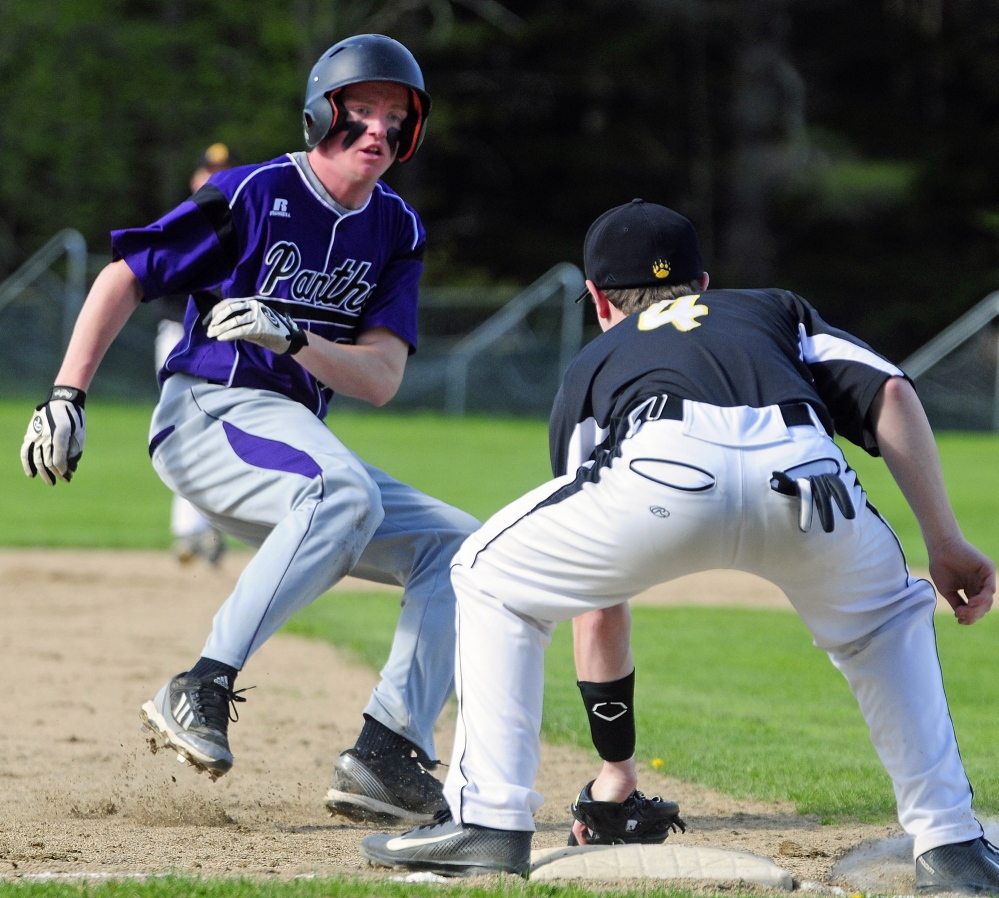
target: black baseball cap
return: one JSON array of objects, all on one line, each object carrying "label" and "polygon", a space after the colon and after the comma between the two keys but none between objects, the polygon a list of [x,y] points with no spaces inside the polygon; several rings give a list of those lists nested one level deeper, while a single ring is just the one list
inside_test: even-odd
[{"label": "black baseball cap", "polygon": [[[690,221],[682,215],[666,207],[635,198],[629,203],[612,208],[597,218],[589,228],[584,243],[584,268],[586,278],[602,289],[613,289],[685,283],[698,279],[703,273],[703,261],[696,232]],[[585,289],[576,302],[587,295]]]}]

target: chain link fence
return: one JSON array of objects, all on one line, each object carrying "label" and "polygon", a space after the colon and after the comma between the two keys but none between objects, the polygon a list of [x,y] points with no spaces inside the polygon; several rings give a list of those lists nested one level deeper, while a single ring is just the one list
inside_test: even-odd
[{"label": "chain link fence", "polygon": [[[398,410],[435,410],[460,415],[468,413],[547,416],[565,369],[583,343],[583,305],[574,301],[584,285],[581,271],[569,263],[560,263],[527,288],[425,288],[421,294],[419,350],[409,361],[400,391],[386,408]],[[0,396],[38,402],[51,386],[85,293],[109,257],[89,254],[82,235],[68,228],[57,234],[0,286]],[[999,291],[992,293],[899,366],[912,377],[934,430],[999,431]],[[154,402],[158,396],[154,360],[154,344],[159,318],[156,302],[139,306],[108,351],[89,393],[118,401]],[[337,397],[334,407],[366,407],[363,403]]]},{"label": "chain link fence", "polygon": [[[435,410],[458,414],[547,415],[566,367],[583,343],[582,305],[574,302],[583,287],[583,275],[575,266],[562,262],[523,291],[515,287],[423,289],[422,293],[418,352],[409,360],[402,386],[387,408],[398,410]],[[68,229],[59,233],[0,286],[0,395],[38,402],[50,388],[87,288],[110,258],[88,253],[81,235]],[[156,302],[140,305],[110,348],[94,380],[89,395],[120,401],[154,402],[158,395],[154,359],[154,346],[159,317]],[[337,397],[335,407],[368,407],[361,403]]]},{"label": "chain link fence", "polygon": [[990,294],[902,363],[900,367],[912,378],[932,426],[938,430],[999,431],[999,291]]}]

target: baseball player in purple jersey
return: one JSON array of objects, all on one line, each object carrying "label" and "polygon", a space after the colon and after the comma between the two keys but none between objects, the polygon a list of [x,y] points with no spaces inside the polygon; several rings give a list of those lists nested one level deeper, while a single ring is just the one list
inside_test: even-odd
[{"label": "baseball player in purple jersey", "polygon": [[334,391],[381,406],[394,396],[417,338],[417,295],[426,233],[416,212],[379,179],[394,161],[405,162],[417,151],[431,106],[419,66],[405,47],[384,35],[361,35],[344,40],[323,54],[309,75],[304,112],[307,151],[218,172],[196,194],[150,226],[112,232],[113,260],[99,275],[84,305],[51,394],[33,416],[21,453],[25,472],[51,483],[71,480],[83,450],[85,393],[108,346],[140,302],[179,292],[189,294],[182,339],[161,368],[161,398],[152,416],[149,450],[155,470],[174,492],[188,499],[215,528],[259,548],[216,617],[199,661],[170,680],[142,709],[142,719],[170,748],[215,778],[233,766],[227,731],[231,706],[246,699],[233,689],[237,674],[252,654],[294,614],[347,574],[406,587],[391,653],[366,709],[358,742],[337,760],[327,806],[350,817],[408,822],[428,821],[443,804],[440,782],[427,772],[435,765],[433,726],[453,686],[454,601],[447,565],[464,538],[480,525],[474,518],[389,477],[350,452],[323,422]]},{"label": "baseball player in purple jersey", "polygon": [[706,569],[737,568],[769,579],[783,589],[819,646],[846,678],[870,729],[873,745],[893,782],[900,824],[913,837],[918,890],[999,893],[999,853],[982,836],[948,710],[935,643],[933,584],[911,576],[894,532],[871,505],[833,437],[835,432],[884,459],[921,525],[934,581],[962,624],[973,624],[993,606],[995,564],[964,539],[948,500],[933,436],[914,390],[904,373],[859,340],[826,324],[805,300],[782,289],[706,291],[708,280],[692,224],[670,209],[638,200],[608,211],[589,228],[584,248],[587,286],[604,333],[583,350],[566,375],[550,419],[554,479],[498,513],[464,543],[451,568],[458,603],[456,673],[459,707],[454,754],[445,786],[450,815],[400,836],[372,835],[362,841],[362,853],[376,864],[451,873],[528,870],[534,813],[543,799],[533,788],[538,764],[544,652],[556,624],[596,608],[612,608],[654,584]]}]

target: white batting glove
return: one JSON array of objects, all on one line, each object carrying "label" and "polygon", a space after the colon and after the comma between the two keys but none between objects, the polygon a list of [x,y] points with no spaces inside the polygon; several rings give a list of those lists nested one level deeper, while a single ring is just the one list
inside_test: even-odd
[{"label": "white batting glove", "polygon": [[37,407],[29,426],[21,448],[21,462],[26,475],[30,478],[40,475],[43,481],[52,487],[57,480],[69,483],[82,456],[86,432],[86,421],[84,408],[86,396],[85,392],[76,388],[56,385],[50,391],[48,399]]},{"label": "white batting glove", "polygon": [[270,308],[258,299],[238,299],[234,300],[224,300],[213,307],[207,318],[207,336],[224,341],[247,340],[262,346],[277,354],[295,354],[308,343],[305,333],[291,318]]}]

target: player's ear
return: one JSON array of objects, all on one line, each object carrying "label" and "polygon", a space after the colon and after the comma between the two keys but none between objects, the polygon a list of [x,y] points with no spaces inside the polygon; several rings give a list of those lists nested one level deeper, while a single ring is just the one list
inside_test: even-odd
[{"label": "player's ear", "polygon": [[703,272],[699,280],[700,291],[706,291],[710,280],[708,272]]},{"label": "player's ear", "polygon": [[609,300],[603,292],[591,281],[587,279],[586,286],[594,303],[599,322],[603,328],[605,322],[609,323],[612,313],[612,306]]}]

